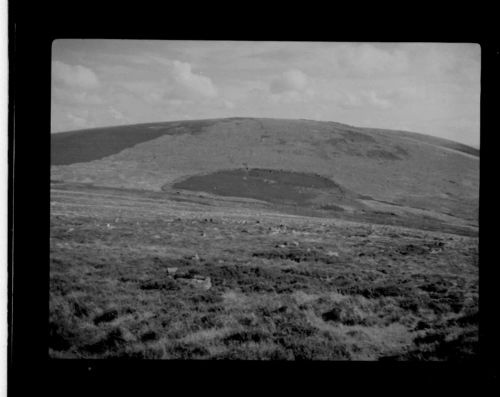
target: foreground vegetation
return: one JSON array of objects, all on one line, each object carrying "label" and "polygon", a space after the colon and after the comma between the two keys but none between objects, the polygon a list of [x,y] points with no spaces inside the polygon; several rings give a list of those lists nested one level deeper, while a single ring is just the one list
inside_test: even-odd
[{"label": "foreground vegetation", "polygon": [[344,360],[468,360],[476,358],[478,345],[478,297],[477,238],[391,226],[383,226],[328,219],[283,215],[259,210],[183,201],[181,196],[175,201],[149,197],[145,195],[84,189],[63,189],[54,185],[52,192],[49,345],[49,355],[56,358],[90,358]]}]

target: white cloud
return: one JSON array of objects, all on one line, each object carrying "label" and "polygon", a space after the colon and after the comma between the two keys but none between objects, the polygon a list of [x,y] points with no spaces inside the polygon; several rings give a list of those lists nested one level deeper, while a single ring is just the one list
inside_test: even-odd
[{"label": "white cloud", "polygon": [[192,99],[205,98],[212,98],[217,97],[218,92],[215,86],[209,77],[204,76],[200,74],[193,73],[191,64],[174,60],[172,66],[173,66],[171,76],[173,83],[173,87],[166,92],[176,98]]},{"label": "white cloud", "polygon": [[52,61],[52,78],[55,83],[61,83],[66,86],[75,87],[86,89],[93,89],[98,87],[100,83],[96,74],[90,69],[80,65],[71,65],[58,61]]},{"label": "white cloud", "polygon": [[269,86],[270,98],[271,102],[288,104],[292,103],[308,101],[312,99],[315,94],[314,90],[310,87],[310,82],[308,76],[300,70],[296,69],[289,69],[277,77],[272,80]]},{"label": "white cloud", "polygon": [[75,90],[71,88],[67,88],[53,87],[52,91],[53,99],[58,102],[63,104],[86,105],[99,105],[104,103],[103,99],[99,95],[80,90],[75,91]]},{"label": "white cloud", "polygon": [[66,117],[70,123],[69,126],[70,129],[83,128],[90,126],[89,122],[85,116],[86,115],[76,115],[70,112],[66,114]]},{"label": "white cloud", "polygon": [[282,74],[278,77],[273,80],[270,85],[270,90],[272,93],[279,94],[284,92],[293,91],[299,92],[303,91],[307,88],[308,84],[308,78],[306,74],[299,70],[295,69],[290,69]]},{"label": "white cloud", "polygon": [[314,96],[314,92],[311,88],[302,92],[296,91],[295,90],[291,91],[287,91],[277,94],[270,94],[270,101],[274,103],[291,104],[291,103],[306,102],[310,101]]},{"label": "white cloud", "polygon": [[375,91],[371,90],[369,91],[364,91],[357,93],[342,93],[336,97],[336,101],[339,106],[346,109],[357,108],[364,108],[369,107],[381,109],[387,109],[393,106],[392,102],[388,98],[381,94]]},{"label": "white cloud", "polygon": [[349,74],[372,76],[384,74],[398,74],[407,71],[409,64],[407,53],[401,50],[391,50],[382,49],[368,43],[364,43],[357,45],[348,45],[335,49],[332,54],[333,61],[338,67]]},{"label": "white cloud", "polygon": [[161,64],[162,68],[156,80],[138,81],[131,81],[121,82],[119,85],[141,97],[147,102],[154,105],[167,104],[171,105],[190,104],[207,99],[211,99],[215,98],[219,95],[216,87],[210,78],[201,74],[193,73],[191,63],[181,62],[177,60],[171,61],[164,58],[151,56],[146,59],[152,60],[156,63]]},{"label": "white cloud", "polygon": [[112,118],[118,121],[122,121],[126,120],[126,118],[124,114],[114,107],[112,106],[110,106],[108,110],[111,115]]}]

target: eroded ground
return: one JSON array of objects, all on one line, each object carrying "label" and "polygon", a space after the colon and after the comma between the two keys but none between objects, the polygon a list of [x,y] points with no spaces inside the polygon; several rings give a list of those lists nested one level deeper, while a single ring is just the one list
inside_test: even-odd
[{"label": "eroded ground", "polygon": [[406,359],[429,360],[473,359],[478,352],[478,270],[477,237],[314,217],[283,215],[260,206],[208,200],[181,195],[174,197],[119,190],[102,190],[54,183],[51,200],[50,325],[50,357],[78,358],[249,359],[280,359],[351,360]]}]

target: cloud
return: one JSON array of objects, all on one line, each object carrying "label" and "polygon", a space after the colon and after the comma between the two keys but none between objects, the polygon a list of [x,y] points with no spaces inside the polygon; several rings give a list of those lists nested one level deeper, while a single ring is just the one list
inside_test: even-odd
[{"label": "cloud", "polygon": [[285,92],[292,91],[300,92],[306,90],[308,83],[308,78],[306,74],[301,71],[297,69],[290,69],[278,77],[273,80],[270,85],[270,91],[275,94],[280,94]]},{"label": "cloud", "polygon": [[209,77],[204,76],[200,74],[193,73],[191,64],[175,60],[172,64],[171,77],[173,85],[170,90],[167,90],[167,94],[176,98],[185,99],[214,98],[218,96],[218,93],[217,89]]},{"label": "cloud", "polygon": [[84,89],[94,89],[99,87],[100,83],[96,74],[90,69],[80,65],[71,65],[58,61],[52,61],[52,77],[54,82],[57,83],[72,87],[76,87]]},{"label": "cloud", "polygon": [[287,104],[292,103],[308,101],[314,97],[315,92],[310,86],[310,82],[308,76],[300,70],[296,69],[289,69],[270,82],[269,89],[271,102],[276,103],[283,103]]},{"label": "cloud", "polygon": [[108,109],[109,112],[112,118],[118,121],[125,121],[126,119],[125,115],[120,111],[114,107],[112,106],[111,105]]},{"label": "cloud", "polygon": [[103,99],[99,95],[80,90],[76,91],[71,88],[67,88],[53,87],[52,92],[53,98],[56,102],[65,104],[84,105],[99,105],[104,103]]},{"label": "cloud", "polygon": [[84,114],[76,115],[72,113],[70,112],[66,114],[66,117],[69,122],[69,128],[73,129],[76,128],[85,128],[90,126],[91,125],[88,120],[87,118],[88,114],[82,115]]},{"label": "cloud", "polygon": [[128,81],[121,82],[119,85],[135,95],[139,96],[148,103],[155,105],[170,104],[168,105],[190,104],[209,99],[213,99],[219,96],[217,88],[209,77],[192,72],[192,64],[176,60],[172,61],[165,58],[157,57],[148,57],[149,60],[161,65],[161,69],[157,72],[157,78],[155,79]]},{"label": "cloud", "polygon": [[339,106],[344,109],[363,108],[369,107],[381,109],[387,109],[393,106],[393,104],[388,97],[386,97],[382,94],[378,93],[372,90],[370,91],[363,91],[359,93],[344,93],[337,95],[336,101]]},{"label": "cloud", "polygon": [[406,52],[398,49],[392,50],[382,49],[368,43],[364,43],[357,45],[346,45],[340,48],[332,54],[334,62],[338,67],[349,74],[364,75],[369,76],[385,74],[398,74],[407,71],[409,67],[409,60]]}]

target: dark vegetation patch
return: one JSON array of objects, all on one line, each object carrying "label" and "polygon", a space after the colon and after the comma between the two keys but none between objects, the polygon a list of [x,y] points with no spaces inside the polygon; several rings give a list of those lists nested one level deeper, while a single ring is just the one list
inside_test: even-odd
[{"label": "dark vegetation patch", "polygon": [[353,130],[342,131],[339,136],[337,135],[326,140],[327,143],[341,152],[348,154],[352,156],[363,157],[379,160],[401,160],[409,157],[408,151],[399,145],[392,147],[391,150],[381,147],[377,140],[373,136]]},{"label": "dark vegetation patch", "polygon": [[94,318],[94,324],[98,325],[99,324],[105,322],[110,322],[117,318],[118,316],[118,310],[114,309],[111,309],[104,312],[100,315]]},{"label": "dark vegetation patch", "polygon": [[158,138],[164,135],[197,134],[201,133],[205,127],[212,125],[215,122],[211,120],[195,120],[193,121],[155,123],[99,128],[59,133],[51,135],[51,165],[66,165],[76,163],[94,161],[120,152],[141,143]]},{"label": "dark vegetation patch", "polygon": [[333,204],[329,204],[327,205],[323,205],[319,207],[323,210],[336,211],[341,212],[345,211],[344,208]]},{"label": "dark vegetation patch", "polygon": [[174,291],[180,289],[180,288],[177,282],[171,279],[165,279],[163,280],[149,280],[141,282],[140,287],[143,290],[167,290]]},{"label": "dark vegetation patch", "polygon": [[376,140],[371,136],[370,135],[353,130],[343,131],[342,135],[346,141],[356,143],[376,143]]},{"label": "dark vegetation patch", "polygon": [[391,282],[378,285],[374,285],[366,283],[352,284],[346,287],[339,288],[341,292],[350,295],[360,295],[367,298],[394,297],[403,296],[408,294],[407,288],[403,287],[397,285]]},{"label": "dark vegetation patch", "polygon": [[306,276],[298,273],[285,272],[281,269],[273,267],[269,268],[258,266],[232,265],[216,265],[205,267],[205,273],[210,275],[214,285],[218,286],[222,289],[238,289],[245,293],[262,292],[272,293],[276,292],[278,293],[291,292],[303,288],[308,289],[311,283]]},{"label": "dark vegetation patch", "polygon": [[398,145],[394,146],[394,147],[396,154],[400,156],[401,157],[405,158],[409,157],[409,152],[405,149],[402,147]]},{"label": "dark vegetation patch", "polygon": [[476,148],[468,146],[463,144],[453,142],[449,142],[451,143],[447,146],[455,150],[478,157],[480,156],[480,150]]},{"label": "dark vegetation patch", "polygon": [[369,150],[366,152],[366,156],[373,159],[382,160],[400,160],[403,158],[392,152],[386,150],[380,149],[371,149],[373,150]]},{"label": "dark vegetation patch", "polygon": [[[435,137],[419,133],[404,131],[398,131],[388,130],[393,133],[396,133],[400,136],[410,138],[418,142],[419,141],[432,144],[438,146],[455,150],[478,157],[480,154],[480,150],[476,148],[460,143],[442,138]],[[387,132],[386,130],[374,129],[367,129],[374,131]]]},{"label": "dark vegetation patch", "polygon": [[289,247],[291,248],[276,249],[269,251],[259,252],[255,252],[251,255],[254,257],[269,259],[273,260],[275,259],[290,260],[298,263],[303,262],[322,262],[326,264],[332,264],[340,262],[335,256],[329,255],[323,251]]},{"label": "dark vegetation patch", "polygon": [[236,169],[219,171],[204,175],[194,175],[171,186],[175,189],[182,189],[196,191],[201,191],[217,195],[249,198],[272,202],[296,204],[303,205],[318,195],[318,191],[327,191],[340,199],[344,197],[345,191],[342,187],[325,177],[316,174],[267,169]]},{"label": "dark vegetation patch", "polygon": [[446,321],[441,319],[427,322],[421,321],[417,324],[416,330],[418,331],[417,335],[413,340],[413,345],[408,351],[403,353],[381,358],[387,360],[412,361],[466,361],[477,360],[479,351],[478,334],[478,314],[476,310],[473,313]]}]

